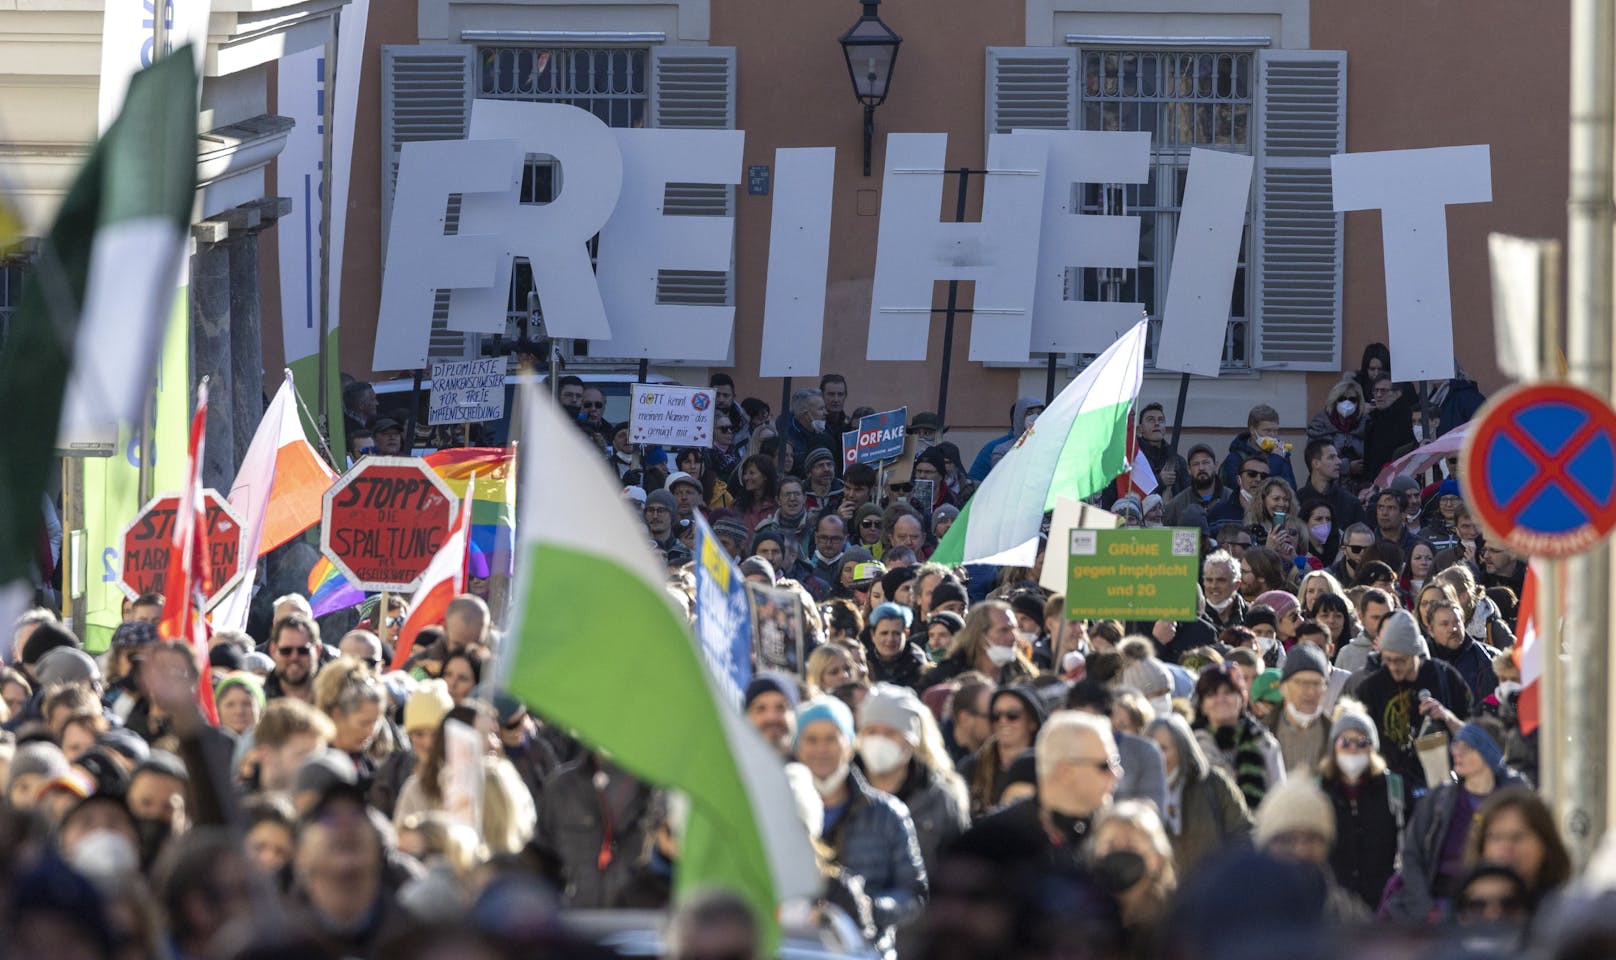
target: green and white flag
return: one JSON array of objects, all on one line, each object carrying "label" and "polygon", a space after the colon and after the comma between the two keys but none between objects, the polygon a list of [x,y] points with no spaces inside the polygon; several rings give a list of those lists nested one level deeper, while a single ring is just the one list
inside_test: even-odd
[{"label": "green and white flag", "polygon": [[29,579],[35,568],[35,549],[43,522],[42,501],[59,432],[64,440],[138,422],[150,391],[183,255],[195,191],[197,76],[189,47],[134,75],[119,116],[106,131],[73,182],[37,257],[0,353],[0,408],[26,413],[11,421],[7,455],[0,458],[0,586]]},{"label": "green and white flag", "polygon": [[1058,395],[988,475],[936,548],[931,560],[947,564],[984,563],[1030,567],[1034,564],[1043,514],[1053,509],[1058,496],[1078,500],[1095,494],[1128,466],[1127,425],[1142,379],[1147,324],[1143,320],[1117,340]]},{"label": "green and white flag", "polygon": [[778,757],[720,693],[683,616],[671,605],[665,570],[649,550],[647,533],[616,494],[620,486],[582,434],[548,401],[531,392],[525,397],[515,611],[505,674],[511,692],[623,768],[652,784],[679,789],[690,797],[691,812],[675,870],[676,893],[720,886],[748,899],[766,928],[777,933],[776,912],[781,901],[816,896],[820,882],[808,839]]}]

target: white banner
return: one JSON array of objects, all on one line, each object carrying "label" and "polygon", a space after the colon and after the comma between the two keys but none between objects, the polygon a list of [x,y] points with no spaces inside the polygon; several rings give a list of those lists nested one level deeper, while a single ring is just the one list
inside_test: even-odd
[{"label": "white banner", "polygon": [[1448,204],[1491,202],[1492,196],[1488,145],[1340,154],[1331,157],[1335,207],[1337,211],[1377,210],[1381,211],[1389,348],[1396,361],[1393,373],[1399,383],[1431,379],[1445,380],[1455,375],[1446,214]]},{"label": "white banner", "polygon": [[276,162],[276,192],[293,200],[291,214],[277,222],[276,231],[279,265],[282,330],[286,364],[317,354],[319,345],[319,286],[322,204],[321,197],[324,118],[321,111],[325,89],[325,58],[323,49],[315,48],[283,57],[278,64],[277,95],[278,112],[296,121]]},{"label": "white banner", "polygon": [[1176,235],[1169,286],[1157,341],[1156,368],[1214,377],[1219,375],[1233,287],[1244,228],[1254,160],[1251,156],[1211,150],[1192,149],[1182,209]]},{"label": "white banner", "polygon": [[433,363],[431,373],[431,395],[428,424],[433,425],[500,420],[504,412],[504,384],[506,359],[502,356],[474,360],[453,361]]},{"label": "white banner", "polygon": [[341,300],[348,200],[352,166],[359,86],[368,20],[369,0],[350,0],[339,12],[336,72],[331,76],[327,94],[332,97],[332,138],[329,206],[328,329],[333,332],[339,327],[341,319]]},{"label": "white banner", "polygon": [[817,376],[820,372],[830,237],[835,148],[777,148],[760,361],[760,376]]},{"label": "white banner", "polygon": [[656,445],[680,447],[711,447],[713,443],[713,419],[714,401],[713,390],[659,385],[637,384],[632,386],[630,416],[630,443],[637,445]]}]

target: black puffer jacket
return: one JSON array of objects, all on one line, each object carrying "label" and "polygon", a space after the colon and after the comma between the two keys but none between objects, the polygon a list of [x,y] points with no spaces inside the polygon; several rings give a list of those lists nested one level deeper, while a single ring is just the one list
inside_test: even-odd
[{"label": "black puffer jacket", "polygon": [[913,642],[908,642],[896,656],[889,660],[879,657],[872,642],[865,644],[871,682],[884,682],[904,686],[919,692],[927,686],[925,675],[932,665],[925,652]]}]

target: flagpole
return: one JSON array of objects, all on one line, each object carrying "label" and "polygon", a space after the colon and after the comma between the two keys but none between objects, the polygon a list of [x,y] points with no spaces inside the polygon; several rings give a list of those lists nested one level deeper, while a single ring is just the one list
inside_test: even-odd
[{"label": "flagpole", "polygon": [[[139,503],[148,503],[154,494],[154,479],[156,400],[155,391],[155,377],[148,391],[139,428],[139,447],[137,488]],[[167,53],[167,26],[164,15],[158,15],[158,7],[154,4],[152,22],[153,46],[153,63]],[[168,325],[173,319],[172,315],[165,319],[162,327],[166,341]],[[172,7],[165,3],[160,7],[164,12],[171,11]],[[201,77],[198,77],[198,89],[200,93]],[[187,319],[189,314],[187,303]]]}]

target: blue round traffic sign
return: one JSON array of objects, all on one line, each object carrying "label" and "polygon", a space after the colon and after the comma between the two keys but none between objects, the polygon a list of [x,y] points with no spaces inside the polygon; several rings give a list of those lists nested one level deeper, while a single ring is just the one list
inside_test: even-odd
[{"label": "blue round traffic sign", "polygon": [[1468,503],[1491,537],[1501,540],[1515,552],[1546,557],[1566,556],[1587,550],[1616,528],[1616,413],[1601,397],[1580,388],[1562,384],[1541,384],[1509,390],[1488,402],[1465,438],[1462,481]]}]

